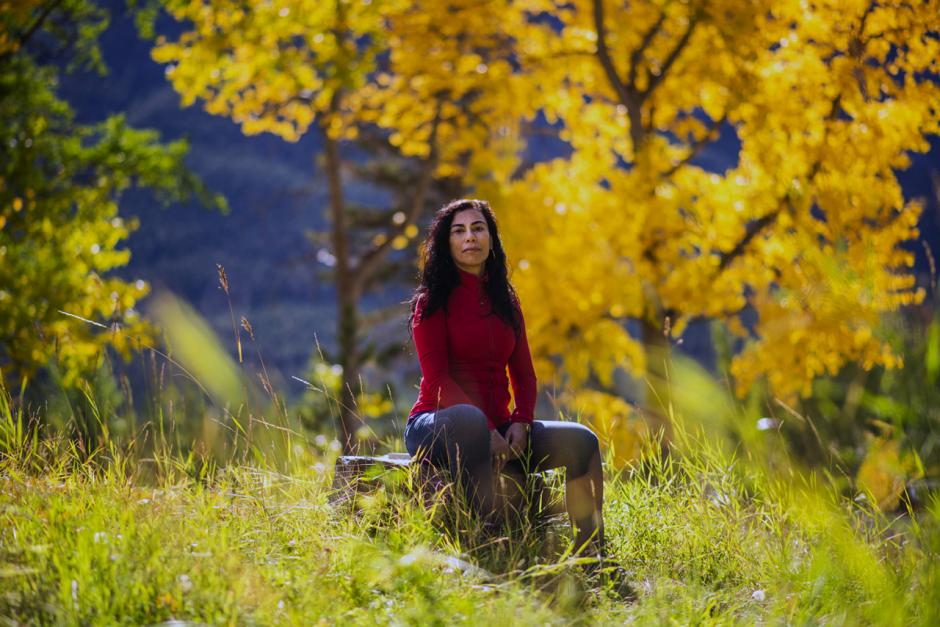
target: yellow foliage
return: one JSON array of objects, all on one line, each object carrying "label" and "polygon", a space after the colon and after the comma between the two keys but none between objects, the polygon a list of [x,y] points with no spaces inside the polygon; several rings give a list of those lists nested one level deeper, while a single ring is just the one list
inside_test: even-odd
[{"label": "yellow foliage", "polygon": [[898,506],[907,481],[922,476],[922,472],[915,461],[901,455],[899,439],[884,436],[878,436],[869,438],[868,451],[856,477],[860,488],[870,493],[878,507],[883,511],[894,511]]},{"label": "yellow foliage", "polygon": [[566,404],[584,423],[588,424],[598,436],[602,447],[610,453],[614,466],[620,469],[639,459],[643,445],[649,436],[648,428],[645,423],[626,402],[619,398],[597,391],[584,390],[574,393],[571,397],[566,399]]},{"label": "yellow foliage", "polygon": [[[537,363],[552,371],[559,363],[577,385],[592,370],[601,380],[617,366],[643,374],[642,352],[620,323],[625,318],[643,318],[658,328],[668,314],[676,338],[688,320],[700,317],[721,319],[747,343],[731,364],[737,391],[743,396],[760,377],[781,397],[809,393],[812,380],[853,360],[865,366],[897,366],[900,360],[874,332],[881,314],[923,299],[910,271],[913,259],[902,244],[916,237],[920,205],[905,202],[893,170],[908,165],[907,151],[927,151],[926,136],[939,132],[940,88],[932,81],[899,80],[938,68],[934,30],[940,2],[909,4],[754,2],[727,12],[721,3],[631,3],[629,17],[616,4],[605,2],[604,44],[627,97],[618,92],[600,58],[592,2],[555,3],[532,0],[525,7],[554,14],[565,25],[526,24],[525,51],[533,77],[531,97],[549,121],[563,123],[562,137],[574,149],[570,158],[533,166],[517,179],[485,189],[499,208],[509,249],[525,261],[525,269],[512,277],[524,299],[541,305],[527,314]],[[700,143],[733,131],[741,143],[737,164],[723,172],[710,172],[688,160]],[[740,316],[747,309],[757,316],[747,329]],[[602,342],[595,342],[601,320],[608,322]],[[892,44],[898,57],[885,64]]]},{"label": "yellow foliage", "polygon": [[[894,172],[909,165],[909,152],[929,149],[928,136],[940,133],[940,85],[918,77],[940,73],[940,45],[935,36],[940,1],[893,3],[780,0],[629,3],[601,2],[604,29],[598,32],[594,0],[555,1],[389,0],[354,2],[204,0],[173,5],[172,15],[192,27],[175,41],[161,41],[153,52],[186,104],[201,100],[208,111],[235,119],[246,133],[273,132],[293,142],[314,125],[335,138],[352,139],[362,123],[384,127],[402,155],[435,160],[437,176],[456,176],[495,206],[510,254],[513,280],[526,307],[529,338],[539,376],[546,380],[561,368],[576,387],[593,375],[606,384],[618,368],[644,374],[648,362],[642,342],[626,329],[629,320],[642,320],[657,329],[668,315],[674,339],[696,318],[721,319],[745,344],[730,367],[740,395],[763,378],[781,398],[808,393],[814,377],[837,371],[848,361],[893,367],[900,361],[874,332],[880,315],[924,298],[911,273],[912,255],[902,245],[916,236],[921,206],[904,200]],[[539,115],[556,126],[571,155],[522,167],[527,127]],[[709,144],[732,134],[739,144],[737,159],[723,171],[707,168]],[[395,247],[407,246],[411,226]]]}]

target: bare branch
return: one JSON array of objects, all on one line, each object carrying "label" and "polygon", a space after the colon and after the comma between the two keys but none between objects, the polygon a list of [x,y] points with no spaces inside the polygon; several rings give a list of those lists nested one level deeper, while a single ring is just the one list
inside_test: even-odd
[{"label": "bare branch", "polygon": [[360,262],[353,271],[353,282],[359,289],[375,271],[379,264],[388,252],[394,239],[403,233],[407,226],[415,222],[424,206],[438,162],[437,132],[441,122],[441,114],[443,101],[439,98],[436,102],[436,107],[428,143],[430,148],[430,152],[425,162],[415,191],[410,209],[404,221],[400,224],[389,225],[383,243],[369,250],[362,258]]}]

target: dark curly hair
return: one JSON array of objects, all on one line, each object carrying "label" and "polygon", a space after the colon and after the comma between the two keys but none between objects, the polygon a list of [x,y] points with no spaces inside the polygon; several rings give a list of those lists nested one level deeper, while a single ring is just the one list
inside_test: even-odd
[{"label": "dark curly hair", "polygon": [[461,199],[448,202],[436,212],[429,228],[423,251],[423,269],[420,276],[420,282],[410,301],[409,330],[414,323],[416,307],[420,299],[426,299],[422,311],[422,318],[430,315],[443,306],[446,311],[449,296],[460,280],[457,266],[452,257],[450,249],[450,231],[454,216],[459,211],[474,209],[481,211],[487,224],[491,242],[491,254],[487,256],[484,268],[486,279],[482,284],[492,303],[491,312],[510,325],[518,335],[521,328],[518,298],[508,279],[506,257],[499,235],[495,217],[488,203],[484,200],[470,199]]}]

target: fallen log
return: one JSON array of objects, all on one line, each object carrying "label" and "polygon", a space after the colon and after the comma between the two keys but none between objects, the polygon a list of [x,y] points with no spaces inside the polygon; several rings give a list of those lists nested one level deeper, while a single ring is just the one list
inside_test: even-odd
[{"label": "fallen log", "polygon": [[[329,502],[335,506],[347,504],[354,500],[357,495],[369,494],[385,486],[400,486],[416,495],[427,509],[439,501],[453,499],[453,484],[449,472],[433,465],[425,459],[417,460],[404,453],[390,453],[382,456],[341,456],[336,460]],[[562,474],[554,469],[522,476],[507,472],[500,473],[496,481],[496,493],[500,510],[508,508],[540,517],[564,514],[564,488]]]}]

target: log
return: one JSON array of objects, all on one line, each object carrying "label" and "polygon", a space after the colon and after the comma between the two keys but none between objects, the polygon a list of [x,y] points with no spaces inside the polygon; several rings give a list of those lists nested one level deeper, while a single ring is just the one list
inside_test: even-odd
[{"label": "log", "polygon": [[[343,456],[337,457],[329,502],[335,506],[349,504],[358,495],[371,493],[385,485],[403,486],[407,489],[414,491],[426,508],[452,497],[452,482],[448,471],[438,468],[425,459],[415,460],[405,453],[390,453],[379,457],[361,456]],[[541,473],[531,473],[525,477],[525,485],[521,494],[517,486],[522,483],[522,478],[508,473],[501,473],[497,481],[496,489],[501,509],[509,505],[518,511],[525,507],[523,502],[528,495],[528,513],[537,517],[557,515],[564,513],[564,490],[562,474],[554,470],[548,470]],[[412,476],[416,482],[405,481],[407,470],[413,466],[417,466],[417,472]]]},{"label": "log", "polygon": [[[450,481],[445,472],[427,463],[413,460],[407,453],[390,453],[379,457],[361,456],[342,456],[336,459],[329,503],[339,505],[349,502],[358,494],[367,494],[373,492],[386,484],[400,484],[407,470],[414,465],[419,466],[416,474],[418,486],[412,486],[422,496],[426,506],[437,495],[449,489]],[[395,477],[394,473],[402,473],[402,477]]]}]

